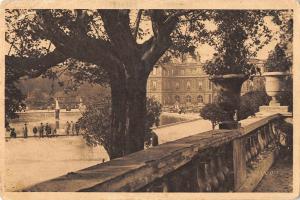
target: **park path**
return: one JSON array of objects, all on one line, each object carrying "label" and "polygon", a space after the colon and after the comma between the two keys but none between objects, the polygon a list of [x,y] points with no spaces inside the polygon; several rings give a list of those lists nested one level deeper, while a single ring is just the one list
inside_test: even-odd
[{"label": "park path", "polygon": [[[7,191],[16,191],[29,186],[67,173],[72,171],[76,171],[102,162],[103,157],[107,161],[108,159],[106,151],[100,146],[95,148],[89,147],[85,144],[85,140],[80,136],[76,136],[72,137],[68,136],[60,136],[62,137],[44,138],[28,138],[8,139],[5,145],[5,189]],[[155,129],[159,137],[159,142],[162,143],[175,140],[184,137],[205,131],[211,128],[210,123],[211,122],[198,119],[187,122],[181,122],[171,125],[164,126]]]},{"label": "park path", "polygon": [[189,121],[177,123],[176,125],[172,125],[172,124],[160,127],[152,130],[158,135],[159,144],[161,144],[167,142],[176,140],[185,137],[199,133],[211,130],[212,129],[210,121],[201,119],[194,119]]},{"label": "park path", "polygon": [[279,156],[276,161],[273,165],[265,175],[254,191],[255,192],[292,192],[293,190],[293,163],[289,156],[287,157],[281,157]]}]

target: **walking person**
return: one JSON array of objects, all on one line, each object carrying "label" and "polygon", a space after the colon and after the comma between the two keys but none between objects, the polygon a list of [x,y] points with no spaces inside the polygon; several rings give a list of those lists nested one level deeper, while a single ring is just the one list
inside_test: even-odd
[{"label": "walking person", "polygon": [[24,138],[27,138],[28,136],[28,130],[26,122],[24,125],[23,132]]},{"label": "walking person", "polygon": [[158,138],[157,134],[153,131],[151,131],[151,137],[152,135],[151,140],[151,145],[154,146],[158,146],[159,142],[158,144]]},{"label": "walking person", "polygon": [[55,137],[56,135],[57,137],[57,131],[54,127],[52,135]]},{"label": "walking person", "polygon": [[10,134],[11,139],[12,138],[16,138],[16,134],[17,136],[15,129],[16,128],[12,128]]},{"label": "walking person", "polygon": [[73,136],[75,133],[75,127],[73,121],[72,120],[70,126],[71,128],[71,132]]},{"label": "walking person", "polygon": [[70,124],[67,120],[65,128],[66,135],[69,135],[70,131]]},{"label": "walking person", "polygon": [[36,137],[36,135],[38,131],[38,130],[36,126],[35,127],[34,125],[33,130],[34,137]]},{"label": "walking person", "polygon": [[45,126],[44,130],[45,128],[45,133],[46,137],[49,137],[48,133],[49,133],[48,129],[49,131],[49,126],[47,122],[46,124]]},{"label": "walking person", "polygon": [[79,135],[80,127],[78,122],[75,123],[75,129],[77,137]]},{"label": "walking person", "polygon": [[40,123],[39,132],[39,137],[42,138],[44,134],[44,127],[43,123]]},{"label": "walking person", "polygon": [[52,130],[51,125],[49,125],[48,132],[49,137],[52,137],[51,132],[52,134]]},{"label": "walking person", "polygon": [[49,137],[50,137],[51,133],[51,128],[48,123],[46,123],[45,130],[46,136]]}]

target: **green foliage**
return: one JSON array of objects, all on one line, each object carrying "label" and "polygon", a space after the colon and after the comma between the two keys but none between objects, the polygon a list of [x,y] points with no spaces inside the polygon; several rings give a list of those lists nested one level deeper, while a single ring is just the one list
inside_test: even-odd
[{"label": "green foliage", "polygon": [[149,129],[153,126],[153,125],[158,126],[160,121],[160,118],[159,118],[162,111],[162,105],[156,100],[152,97],[148,98],[147,97],[146,107],[147,111],[146,116],[146,128]]},{"label": "green foliage", "polygon": [[239,120],[245,119],[250,116],[254,116],[259,110],[259,107],[263,105],[268,105],[268,104],[271,99],[266,93],[265,91],[251,91],[241,96],[240,105],[240,107],[238,112]]},{"label": "green foliage", "polygon": [[210,120],[212,124],[212,128],[214,129],[216,125],[220,122],[225,121],[230,119],[230,116],[219,104],[215,103],[211,103],[206,105],[201,109],[200,114],[201,117],[206,120]]},{"label": "green foliage", "polygon": [[286,83],[285,88],[286,86],[285,91],[282,92],[277,95],[276,97],[279,102],[282,106],[288,106],[288,108],[289,112],[293,112],[293,81],[292,76],[289,76],[285,82]]},{"label": "green foliage", "polygon": [[[87,107],[87,109],[82,116],[78,121],[82,130],[84,134],[84,138],[86,139],[87,144],[94,146],[99,145],[103,145],[105,149],[109,152],[110,145],[112,145],[109,140],[111,131],[111,108],[110,97],[101,98],[97,97],[95,99],[91,99],[90,103]],[[149,140],[151,136],[151,126],[159,124],[159,118],[162,111],[162,107],[160,103],[153,98],[147,98],[146,104],[147,108],[145,132],[145,141]]]},{"label": "green foliage", "polygon": [[[6,42],[10,45],[10,51],[6,54],[20,58],[39,58],[50,53],[52,51],[60,48],[61,53],[66,54],[66,60],[54,69],[54,66],[48,66],[48,71],[43,68],[34,66],[28,67],[6,66],[6,68],[16,68],[14,82],[21,77],[21,71],[26,71],[32,76],[36,76],[42,74],[50,78],[59,78],[61,74],[66,72],[70,74],[69,86],[63,85],[71,90],[75,89],[85,81],[97,84],[101,84],[109,82],[109,78],[106,70],[94,63],[88,63],[91,57],[86,58],[84,50],[79,56],[69,58],[72,53],[77,52],[76,48],[67,49],[65,53],[63,49],[75,41],[79,44],[84,43],[84,38],[101,39],[104,43],[110,41],[99,10],[68,10],[64,9],[52,10],[10,9],[5,9],[5,23],[6,27],[5,38]],[[193,55],[197,46],[202,43],[207,43],[215,47],[217,54],[213,60],[207,66],[205,71],[209,74],[240,73],[247,73],[252,66],[249,64],[247,59],[252,56],[268,42],[272,35],[265,24],[264,19],[265,16],[273,16],[273,21],[280,25],[285,24],[285,30],[292,32],[292,21],[290,20],[286,23],[281,23],[285,20],[280,14],[286,11],[278,10],[279,11],[256,10],[201,10],[156,10],[156,15],[152,15],[153,10],[140,10],[141,14],[141,21],[152,24],[155,29],[156,27],[170,16],[174,15],[178,16],[177,24],[174,27],[170,38],[173,44],[166,50],[169,54],[161,61],[168,60],[170,55],[178,57],[185,53],[189,53]],[[137,38],[139,42],[150,37],[153,32],[150,27],[144,26],[138,27]],[[130,29],[133,33],[136,27],[133,19],[128,21]],[[211,21],[216,25],[217,30],[210,30],[206,24]],[[129,17],[136,17],[136,10],[122,10],[130,13]],[[246,47],[245,40],[249,41]],[[65,30],[65,35],[60,31]],[[155,41],[150,39],[148,42]],[[93,54],[97,55],[97,51]]]},{"label": "green foliage", "polygon": [[238,114],[239,120],[241,120],[245,119],[250,116],[254,116],[256,112],[260,111],[259,110],[259,106],[266,105],[268,105],[270,98],[266,93],[265,91],[251,91],[241,96],[240,101],[240,107],[236,108],[237,102],[228,98],[225,94],[218,95],[218,100],[212,104],[208,104],[202,108],[200,112],[200,116],[204,119],[210,120],[212,124],[213,128],[221,121],[232,120],[231,117],[233,114],[233,110],[238,108]]},{"label": "green foliage", "polygon": [[25,110],[26,107],[24,103],[25,97],[15,85],[15,83],[12,83],[8,81],[6,81],[5,86],[5,127],[8,127],[9,125],[9,120],[11,119],[18,118],[18,116],[16,112]]},{"label": "green foliage", "polygon": [[26,107],[24,103],[26,96],[22,94],[22,93],[17,87],[18,82],[16,77],[18,73],[18,72],[13,69],[13,68],[9,68],[5,70],[5,127],[9,127],[9,120],[11,119],[18,118],[18,116],[16,112],[25,110]]},{"label": "green foliage", "polygon": [[292,64],[292,58],[287,56],[285,52],[287,47],[288,46],[284,45],[277,44],[275,47],[275,48],[269,55],[266,62],[266,70],[269,72],[277,72],[277,71],[281,72],[285,72],[289,70]]},{"label": "green foliage", "polygon": [[280,104],[280,105],[284,106],[288,106],[288,110],[289,112],[293,112],[293,92],[291,91],[285,91],[287,92],[283,92],[277,95],[276,97],[278,101]]},{"label": "green foliage", "polygon": [[249,11],[235,10],[222,10],[214,13],[213,18],[217,26],[217,29],[211,33],[210,44],[215,48],[216,52],[213,59],[208,61],[203,67],[205,72],[210,75],[239,74],[252,75],[258,70],[254,70],[255,66],[250,62],[250,58],[254,57],[261,48],[270,42],[273,34],[264,21],[266,16],[270,14],[268,11],[258,10]]}]

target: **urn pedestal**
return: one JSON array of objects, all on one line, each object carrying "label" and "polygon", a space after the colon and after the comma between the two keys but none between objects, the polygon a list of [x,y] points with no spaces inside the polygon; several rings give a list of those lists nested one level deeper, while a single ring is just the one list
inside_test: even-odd
[{"label": "urn pedestal", "polygon": [[284,93],[286,90],[286,78],[289,74],[290,73],[282,72],[266,72],[262,75],[265,77],[265,83],[266,93],[272,98],[268,106],[260,106],[259,110],[261,114],[262,113],[288,113],[288,106],[281,106],[278,100],[277,95]]}]

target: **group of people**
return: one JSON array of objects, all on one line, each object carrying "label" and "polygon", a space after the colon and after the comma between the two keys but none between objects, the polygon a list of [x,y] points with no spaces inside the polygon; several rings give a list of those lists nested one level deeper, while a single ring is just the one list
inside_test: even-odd
[{"label": "group of people", "polygon": [[37,133],[39,137],[45,137],[43,136],[50,137],[55,136],[57,135],[57,131],[54,127],[53,131],[51,125],[50,126],[47,122],[45,125],[42,123],[41,122],[39,127],[34,126],[33,129],[33,133],[35,138],[37,135]]},{"label": "group of people", "polygon": [[[17,136],[17,134],[15,128],[11,128],[9,129],[10,133],[10,137],[12,138],[16,138]],[[27,138],[28,136],[28,130],[27,125],[25,122],[23,129],[23,134],[24,138]]]},{"label": "group of people", "polygon": [[69,121],[66,122],[65,131],[66,135],[70,135],[70,133],[73,135],[79,135],[80,126],[79,125],[77,121],[74,125],[73,121],[69,122]]},{"label": "group of people", "polygon": [[[32,130],[33,134],[34,137],[38,137],[37,136],[41,138],[44,137],[50,137],[57,136],[57,132],[56,128],[52,128],[50,124],[48,123],[44,124],[42,123],[41,122],[39,126],[34,126]],[[65,134],[68,135],[72,134],[73,135],[79,135],[80,127],[78,122],[75,123],[67,121],[65,127]],[[26,138],[28,137],[28,130],[27,123],[25,123],[23,129],[23,137]],[[17,134],[15,128],[10,128],[10,137],[12,138],[16,138],[17,136]]]}]

